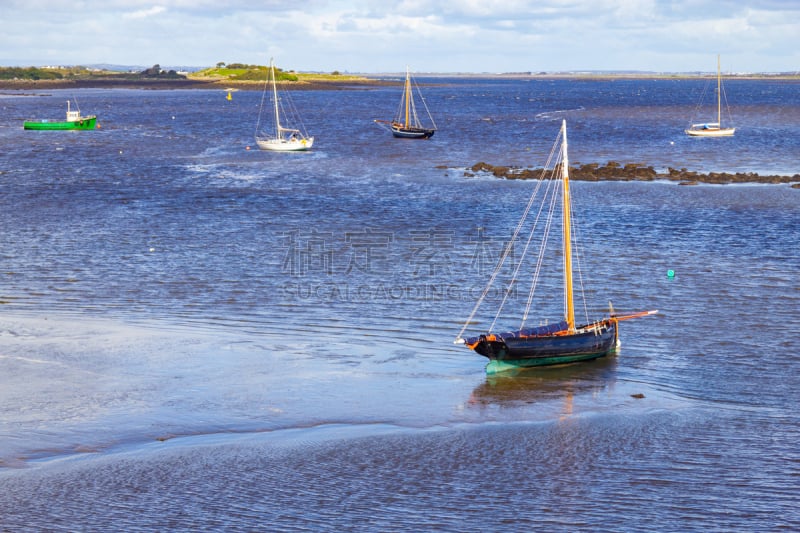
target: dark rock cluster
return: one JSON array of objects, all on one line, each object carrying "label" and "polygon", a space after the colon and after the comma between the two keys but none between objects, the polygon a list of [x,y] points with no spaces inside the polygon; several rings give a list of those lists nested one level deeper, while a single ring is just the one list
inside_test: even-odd
[{"label": "dark rock cluster", "polygon": [[[685,169],[668,168],[666,173],[659,173],[652,166],[636,163],[621,164],[613,160],[603,165],[596,163],[571,165],[569,174],[572,180],[589,181],[643,181],[664,180],[675,181],[685,185],[701,183],[722,184],[745,183],[755,183],[776,184],[791,183],[793,188],[800,188],[800,174],[789,176],[768,175],[762,176],[756,173],[736,173],[714,172],[705,174]],[[544,172],[542,168],[536,169],[492,165],[480,161],[468,169],[464,176],[473,177],[478,173],[489,173],[499,178],[510,179],[539,179]]]}]

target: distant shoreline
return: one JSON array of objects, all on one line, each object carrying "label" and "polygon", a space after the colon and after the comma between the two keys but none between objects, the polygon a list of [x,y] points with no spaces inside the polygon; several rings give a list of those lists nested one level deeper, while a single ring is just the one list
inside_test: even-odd
[{"label": "distant shoreline", "polygon": [[[261,91],[264,87],[264,82],[238,81],[219,79],[210,79],[206,80],[193,78],[181,79],[123,79],[72,79],[50,80],[0,80],[0,90],[48,90],[93,88],[104,89],[194,90],[198,89],[219,90],[229,89]],[[312,79],[294,82],[278,82],[279,86],[286,89],[309,90],[338,90],[355,87],[372,87],[390,85],[397,85],[399,82],[368,78],[348,78],[340,80],[316,79]]]},{"label": "distant shoreline", "polygon": [[[0,90],[32,90],[96,88],[115,89],[212,89],[263,90],[264,81],[238,81],[222,78],[213,78],[205,79],[194,77],[181,79],[169,78],[109,78],[97,77],[89,78],[46,80],[0,80]],[[675,80],[704,79],[712,75],[706,74],[632,73],[536,73],[480,74],[458,73],[449,74],[427,73],[416,73],[417,77],[437,78],[480,79],[539,80],[555,79],[580,81],[656,79]],[[352,76],[344,76],[340,79],[304,74],[299,81],[279,83],[283,88],[305,90],[338,90],[356,87],[364,87],[393,86],[401,83],[402,73],[383,73]],[[755,80],[800,82],[800,75],[738,75],[726,76],[727,80]]]}]

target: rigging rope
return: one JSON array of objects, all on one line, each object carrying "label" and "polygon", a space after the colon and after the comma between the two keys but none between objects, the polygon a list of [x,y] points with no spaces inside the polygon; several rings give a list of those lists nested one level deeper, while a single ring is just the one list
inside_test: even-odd
[{"label": "rigging rope", "polygon": [[[280,126],[273,134],[273,138],[282,138],[282,131],[300,131],[303,137],[308,137],[307,131],[303,122],[302,117],[293,102],[293,101],[287,88],[280,92],[281,96],[277,97],[277,103],[286,123],[296,127],[287,128]],[[265,81],[260,103],[255,132],[257,138],[260,130],[260,124],[267,93],[269,89],[271,66]],[[269,103],[273,104],[274,93],[270,91]],[[284,99],[287,103],[284,107]]]},{"label": "rigging rope", "polygon": [[726,93],[724,88],[724,84],[721,84],[721,90],[722,98],[725,104],[725,108],[728,116],[728,125],[731,127],[735,126],[734,122],[733,124],[732,116],[730,112],[730,108],[727,99]]},{"label": "rigging rope", "polygon": [[573,203],[571,211],[572,222],[571,226],[573,229],[574,236],[573,240],[575,253],[574,258],[575,258],[574,265],[577,271],[583,305],[584,315],[587,323],[590,323],[587,300],[584,289],[584,276],[582,267],[584,254],[583,239],[580,229],[583,225],[577,222],[577,214]]},{"label": "rigging rope", "polygon": [[540,178],[532,193],[520,219],[510,239],[504,249],[503,252],[477,302],[456,338],[461,339],[464,333],[471,322],[488,294],[498,275],[503,265],[510,254],[522,228],[529,214],[547,173],[555,154],[561,147],[560,141],[561,137],[561,133],[559,132],[544,167]]},{"label": "rigging rope", "polygon": [[[284,115],[287,119],[288,123],[296,127],[290,129],[296,129],[300,131],[304,137],[308,137],[306,129],[302,120],[302,117],[294,103],[289,91],[285,90],[283,93],[283,97],[279,98],[279,102]],[[286,104],[288,108],[288,113],[283,104],[283,100],[286,99]]]},{"label": "rigging rope", "polygon": [[269,79],[269,73],[265,79],[265,83],[259,108],[259,110],[255,132],[255,135],[257,138],[260,127],[260,121],[262,113],[268,87]]},{"label": "rigging rope", "polygon": [[700,113],[701,108],[704,107],[704,102],[706,98],[706,94],[710,86],[711,82],[710,80],[706,80],[706,82],[703,88],[700,98],[698,102],[695,106],[692,116],[690,118],[690,125],[697,121],[696,117],[701,116]]},{"label": "rigging rope", "polygon": [[[514,269],[500,305],[496,314],[489,328],[489,332],[493,330],[495,325],[501,314],[506,302],[512,291],[514,286],[517,282],[519,273],[533,236],[534,231],[544,206],[544,201],[540,206],[540,207],[533,225],[529,233],[528,238],[515,268]],[[549,186],[545,188],[544,198],[547,198]],[[551,183],[549,179],[547,183]]]},{"label": "rigging rope", "polygon": [[[698,102],[695,106],[691,118],[690,125],[698,121],[698,117],[704,117],[700,110],[707,106],[706,95],[714,82],[712,79],[707,79]],[[734,127],[729,104],[727,100],[727,96],[725,91],[724,84],[720,83],[721,98],[724,102],[729,126]],[[714,87],[713,91],[716,97],[716,87]]]},{"label": "rigging rope", "polygon": [[425,99],[420,89],[418,84],[412,78],[412,82],[417,89],[417,91],[422,102],[426,112],[432,124],[433,129],[437,129],[434,119],[429,110]]},{"label": "rigging rope", "polygon": [[[560,194],[558,186],[558,179],[556,179],[556,171],[552,170],[550,176],[548,190],[552,187],[551,197],[544,230],[532,281],[527,300],[520,327],[521,330],[528,318],[540,276],[551,229],[553,222],[553,214],[555,211]],[[557,160],[556,165],[559,165]]]}]

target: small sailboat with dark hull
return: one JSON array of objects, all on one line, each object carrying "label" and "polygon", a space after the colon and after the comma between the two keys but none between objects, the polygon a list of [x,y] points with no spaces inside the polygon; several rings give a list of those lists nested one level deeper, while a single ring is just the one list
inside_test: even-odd
[{"label": "small sailboat with dark hull", "polygon": [[574,333],[570,334],[569,324],[565,321],[546,326],[522,329],[503,333],[484,335],[466,340],[467,345],[481,355],[495,361],[506,361],[523,360],[512,366],[540,366],[569,363],[593,359],[606,355],[617,347],[618,336],[617,323],[610,318],[599,322],[573,327]]},{"label": "small sailboat with dark hull", "polygon": [[403,94],[397,113],[392,121],[380,120],[375,119],[375,123],[388,125],[394,137],[398,138],[415,139],[426,139],[432,137],[436,130],[436,126],[424,100],[421,95],[418,86],[417,91],[431,125],[426,125],[421,121],[417,112],[417,106],[413,95],[412,82],[409,70],[407,70]]},{"label": "small sailboat with dark hull", "polygon": [[[619,345],[618,322],[625,320],[654,314],[658,311],[647,311],[626,315],[615,314],[610,305],[609,316],[591,320],[587,317],[585,321],[576,324],[573,279],[573,243],[576,233],[573,227],[572,205],[570,191],[566,122],[565,120],[548,161],[556,160],[552,170],[545,169],[532,194],[523,215],[469,318],[456,339],[455,344],[463,344],[489,359],[486,369],[487,375],[519,368],[566,364],[596,359],[614,352]],[[487,333],[471,337],[463,337],[506,262],[512,254],[512,248],[519,239],[522,229],[529,226],[531,235],[521,240],[527,243],[513,271],[510,282],[505,292],[506,297],[516,284],[526,255],[537,231],[541,234],[541,243],[522,321],[522,326],[516,330],[497,333],[491,332],[502,311],[502,305]],[[524,327],[530,313],[537,284],[542,274],[541,270],[551,228],[558,227],[558,206],[560,206],[561,247],[557,252],[562,256],[564,317],[557,322],[531,327]],[[533,209],[538,199],[542,207]]]}]

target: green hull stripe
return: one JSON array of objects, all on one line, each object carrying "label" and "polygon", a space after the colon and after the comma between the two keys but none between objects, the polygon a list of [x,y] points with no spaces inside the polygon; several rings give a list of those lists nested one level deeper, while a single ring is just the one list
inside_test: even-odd
[{"label": "green hull stripe", "polygon": [[490,375],[506,371],[522,368],[545,366],[551,365],[566,364],[594,359],[602,357],[615,351],[611,350],[608,352],[603,352],[592,354],[583,354],[571,356],[558,356],[542,358],[510,360],[490,360],[486,367],[486,374]]}]

